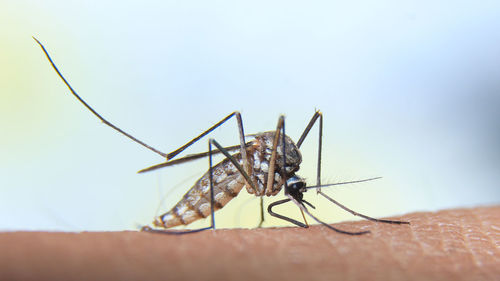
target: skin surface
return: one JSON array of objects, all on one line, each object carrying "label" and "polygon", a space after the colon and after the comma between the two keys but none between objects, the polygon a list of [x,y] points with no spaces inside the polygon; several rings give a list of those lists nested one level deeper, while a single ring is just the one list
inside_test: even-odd
[{"label": "skin surface", "polygon": [[0,280],[285,280],[289,281],[296,280],[500,280],[500,206],[469,209],[446,210],[434,213],[414,213],[392,218],[410,221],[412,225],[391,225],[364,221],[340,223],[333,226],[346,230],[356,231],[369,229],[373,233],[360,236],[351,236],[335,233],[322,226],[313,226],[308,229],[296,228],[224,229],[180,236],[135,232],[93,232],[71,233],[25,232],[0,233]]}]

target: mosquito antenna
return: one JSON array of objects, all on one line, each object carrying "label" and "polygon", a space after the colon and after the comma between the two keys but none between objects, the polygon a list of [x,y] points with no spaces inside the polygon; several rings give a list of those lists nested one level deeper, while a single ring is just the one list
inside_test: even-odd
[{"label": "mosquito antenna", "polygon": [[167,154],[160,151],[148,145],[132,136],[114,125],[105,119],[99,114],[79,96],[59,70],[51,58],[48,52],[40,41],[34,37],[32,38],[39,44],[53,68],[69,89],[74,96],[90,111],[105,124],[124,135],[135,142],[160,155],[166,158]]},{"label": "mosquito antenna", "polygon": [[371,178],[360,180],[352,181],[336,183],[321,185],[309,186],[305,188],[308,189],[309,189],[326,187],[338,185],[342,185],[358,183],[370,181],[380,179],[383,177],[373,177],[375,178]]}]

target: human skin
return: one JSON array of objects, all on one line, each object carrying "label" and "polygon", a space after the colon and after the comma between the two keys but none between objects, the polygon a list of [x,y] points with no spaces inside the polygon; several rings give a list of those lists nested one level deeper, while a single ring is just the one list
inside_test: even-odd
[{"label": "human skin", "polygon": [[500,280],[500,206],[447,210],[434,213],[414,213],[392,218],[409,221],[412,225],[394,225],[362,221],[334,224],[338,228],[351,231],[370,230],[371,234],[352,236],[336,233],[323,226],[313,226],[308,229],[297,228],[223,229],[184,235],[168,235],[129,231],[119,232],[93,232],[71,233],[43,232],[0,232],[0,280],[285,280],[289,281],[298,280]]}]

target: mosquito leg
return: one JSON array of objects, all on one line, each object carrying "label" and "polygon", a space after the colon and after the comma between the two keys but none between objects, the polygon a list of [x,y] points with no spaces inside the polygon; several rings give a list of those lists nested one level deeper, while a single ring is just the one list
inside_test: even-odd
[{"label": "mosquito leg", "polygon": [[214,218],[215,208],[214,190],[213,177],[213,170],[212,151],[212,142],[213,141],[209,140],[209,177],[210,187],[210,191],[211,219],[211,226],[215,231],[215,216]]},{"label": "mosquito leg", "polygon": [[312,218],[317,222],[325,226],[330,229],[335,231],[339,233],[350,235],[361,235],[365,234],[370,233],[370,231],[352,232],[342,230],[334,227],[322,221],[310,213],[306,207],[300,202],[298,201],[290,195],[286,195],[289,197],[288,201],[292,201],[304,212]]},{"label": "mosquito leg", "polygon": [[303,218],[306,225],[309,226],[308,222],[307,221],[303,211],[301,209],[301,214]]},{"label": "mosquito leg", "polygon": [[148,226],[145,226],[141,228],[141,231],[145,232],[161,234],[172,235],[179,235],[195,233],[210,229],[212,229],[212,226],[198,229],[188,230],[171,230],[155,229]]},{"label": "mosquito leg", "polygon": [[179,148],[171,152],[166,155],[167,160],[170,160],[183,151],[191,145],[199,140],[223,124],[227,121],[234,116],[236,116],[238,126],[239,130],[240,140],[240,145],[242,156],[246,159],[245,141],[245,137],[244,132],[241,115],[237,110],[228,115],[217,123],[202,133],[185,144]]},{"label": "mosquito leg", "polygon": [[283,163],[282,180],[284,181],[284,185],[285,191],[288,190],[287,180],[286,175],[286,170],[287,166],[286,161],[286,142],[285,135],[286,137],[285,130],[285,125],[284,118],[285,117],[281,116],[282,122],[282,127],[281,125],[282,133],[282,149],[283,159]]},{"label": "mosquito leg", "polygon": [[[275,139],[274,143],[277,143],[277,138],[279,134],[279,130],[281,129],[282,145],[283,163],[282,180],[284,183],[285,194],[287,193],[288,189],[286,174],[286,155],[285,126],[284,117],[281,115],[278,125]],[[292,199],[285,199],[280,201],[275,202],[269,206],[268,211],[270,214],[277,217],[295,224],[295,225],[306,228],[309,227],[302,210],[301,210],[305,223],[305,224],[299,222],[288,217],[283,216],[272,212],[272,205],[274,206],[279,204],[286,203]],[[276,153],[277,148],[273,146],[273,152]],[[287,194],[290,198],[292,198],[291,196]],[[274,175],[274,170],[273,173]]]},{"label": "mosquito leg", "polygon": [[269,205],[267,210],[270,215],[289,222],[294,224],[300,227],[307,228],[308,228],[308,225],[302,223],[291,218],[276,213],[272,211],[272,208],[278,205],[286,203],[292,200],[290,199],[284,199],[272,203]]},{"label": "mosquito leg", "polygon": [[395,224],[410,224],[410,222],[402,221],[387,220],[381,219],[377,219],[358,213],[348,208],[332,198],[328,196],[324,193],[320,191],[317,192],[320,194],[330,201],[346,211],[356,216],[358,216],[371,221],[384,223]]},{"label": "mosquito leg", "polygon": [[260,228],[261,228],[265,218],[264,217],[264,202],[263,197],[260,197],[260,222],[257,227]]},{"label": "mosquito leg", "polygon": [[[244,131],[241,115],[237,110],[227,116],[211,127],[179,148],[167,154],[167,161],[174,158],[177,155],[183,151],[191,145],[223,124],[227,121],[234,116],[236,117],[239,132],[240,146],[240,151],[244,164],[245,170],[247,175],[253,174],[252,170],[247,153],[246,148],[245,136]],[[255,189],[255,185],[250,185],[254,190],[257,194],[257,189]],[[149,171],[149,168],[144,169]]]},{"label": "mosquito leg", "polygon": [[[286,143],[285,138],[286,134],[285,131],[285,127],[284,116],[281,116],[279,121],[278,124],[274,142],[276,145],[279,134],[279,131],[281,128],[282,145],[283,163],[282,180],[284,183],[285,194],[287,192],[288,188],[286,174]],[[296,221],[290,218],[280,215],[279,216],[279,218],[286,220],[295,224],[299,226],[306,227],[308,227],[308,224],[306,220],[302,210],[301,210],[305,223],[305,224],[300,223],[299,225],[297,220]],[[276,153],[277,148],[273,146],[273,152]],[[268,212],[271,212],[271,208],[268,208]],[[275,161],[272,160],[273,164]],[[274,168],[273,170],[273,175],[274,173]],[[287,202],[289,201],[285,201],[283,203]],[[275,213],[274,213],[275,215],[279,215]]]},{"label": "mosquito leg", "polygon": [[[192,154],[173,160],[154,165],[144,169],[143,169],[137,172],[139,173],[143,173],[148,172],[162,168],[171,166],[185,163],[190,161],[209,156],[209,152],[208,151],[206,152]],[[238,144],[238,145],[227,147],[224,148],[228,151],[240,150],[242,146]],[[217,154],[222,152],[219,150],[212,150],[212,155],[213,155]],[[245,144],[248,146],[250,143]]]},{"label": "mosquito leg", "polygon": [[[320,186],[321,184],[321,167],[322,147],[322,142],[323,122],[323,116],[320,112],[319,128],[319,132],[318,149],[317,171],[317,185]],[[322,188],[318,188],[316,192],[320,192]]]},{"label": "mosquito leg", "polygon": [[296,144],[300,149],[300,147],[307,136],[309,132],[319,117],[322,117],[322,113],[319,111],[315,111],[314,115],[313,116],[308,124],[305,129],[301,136],[297,142]]},{"label": "mosquito leg", "polygon": [[[297,145],[300,149],[300,147],[307,136],[309,132],[319,117],[319,131],[318,150],[317,171],[317,181],[316,185],[319,186],[321,185],[321,169],[322,147],[322,143],[323,121],[323,116],[322,114],[319,110],[315,112],[315,113],[306,127],[298,142],[297,141]],[[322,190],[318,186],[317,190],[318,192]]]},{"label": "mosquito leg", "polygon": [[33,38],[40,46],[42,50],[45,54],[47,58],[58,75],[69,89],[72,94],[90,111],[99,119],[105,124],[110,127],[124,135],[133,141],[160,155],[163,157],[167,157],[168,155],[150,146],[134,137],[111,123],[105,119],[80,97],[65,78],[59,70],[51,58],[48,52],[40,41],[33,37]]},{"label": "mosquito leg", "polygon": [[[281,130],[282,143],[283,157],[283,166],[282,179],[285,189],[285,191],[288,190],[287,184],[286,173],[286,154],[285,127],[284,116],[280,116],[277,127],[275,132],[275,136],[273,142],[273,146],[270,160],[266,190],[266,194],[267,192],[271,193],[274,181],[275,173],[275,166],[277,154],[277,147],[279,140]],[[304,217],[305,224],[302,223],[290,218],[273,212],[271,207],[288,202],[289,200],[282,200],[273,203],[268,206],[268,211],[271,215],[287,221],[301,227],[308,227],[307,222]]]},{"label": "mosquito leg", "polygon": [[[185,162],[207,156],[210,152],[198,153],[200,154],[189,155],[183,158],[175,160],[170,161],[168,160],[172,159],[191,145],[199,140],[223,124],[227,121],[234,116],[236,117],[239,133],[240,145],[236,146],[228,147],[223,154],[228,154],[226,150],[232,150],[239,147],[241,153],[246,174],[251,176],[253,173],[252,165],[250,165],[249,159],[247,154],[244,130],[241,115],[237,110],[227,116],[211,127],[179,148],[171,152],[166,155],[167,162],[162,163],[140,170],[138,173],[148,172],[156,169],[168,166]],[[254,184],[249,185],[254,191],[256,195],[258,193],[256,188]],[[222,152],[220,148],[219,150],[212,153]]]},{"label": "mosquito leg", "polygon": [[[284,124],[284,116],[280,116],[278,122],[274,137],[272,151],[269,165],[267,182],[266,185],[266,189],[265,194],[272,194],[275,175],[275,168],[277,152],[277,147],[279,142],[280,130],[283,128]],[[285,142],[283,137],[283,148],[284,146]],[[283,135],[284,137],[284,132]],[[285,182],[286,184],[286,179]]]}]

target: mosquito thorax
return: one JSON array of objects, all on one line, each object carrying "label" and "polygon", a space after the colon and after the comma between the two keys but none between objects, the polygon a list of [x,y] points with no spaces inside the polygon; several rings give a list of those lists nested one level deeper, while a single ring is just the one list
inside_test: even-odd
[{"label": "mosquito thorax", "polygon": [[[276,164],[277,172],[281,172],[284,166],[286,166],[285,168],[287,176],[291,175],[299,170],[302,159],[302,157],[299,149],[292,139],[285,135],[285,150],[286,164],[283,163],[283,141],[280,135],[278,142],[276,156]],[[260,133],[255,135],[255,138],[261,147],[261,151],[264,152],[264,158],[269,162],[272,152],[273,144],[275,136],[275,131],[270,131],[268,132]]]}]

